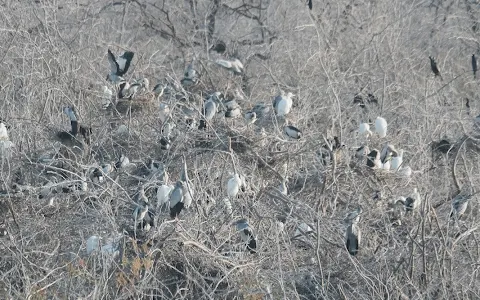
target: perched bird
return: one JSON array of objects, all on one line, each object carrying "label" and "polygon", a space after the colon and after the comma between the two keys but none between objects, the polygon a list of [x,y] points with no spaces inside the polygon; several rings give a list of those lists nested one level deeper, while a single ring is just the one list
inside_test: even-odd
[{"label": "perched bird", "polygon": [[217,105],[215,101],[214,101],[212,97],[209,97],[205,103],[204,102],[203,113],[204,118],[200,120],[199,130],[200,129],[206,129],[207,127],[207,123],[210,123],[212,119],[213,119],[217,112]]},{"label": "perched bird", "polygon": [[58,133],[57,136],[63,141],[69,140],[73,140],[79,132],[82,135],[86,143],[86,144],[90,144],[90,139],[92,132],[92,128],[79,125],[75,111],[72,107],[65,107],[64,109],[64,113],[69,117],[71,125],[71,131],[67,132],[63,131]]},{"label": "perched bird", "polygon": [[9,139],[8,132],[6,126],[3,122],[0,122],[0,141],[9,141]]},{"label": "perched bird", "polygon": [[382,163],[381,168],[381,169],[386,170],[387,170],[387,171],[391,169],[392,154],[393,153],[389,152],[386,157],[384,162]]},{"label": "perched bird", "polygon": [[160,103],[159,117],[162,123],[164,123],[170,115],[170,109],[168,105],[168,104],[161,102],[163,103]]},{"label": "perched bird", "polygon": [[386,137],[387,129],[387,122],[384,118],[380,117],[377,117],[375,121],[375,132],[382,138]]},{"label": "perched bird", "polygon": [[437,76],[441,78],[442,80],[442,77],[439,70],[437,66],[437,64],[434,57],[429,56],[431,69],[435,76],[435,77]]},{"label": "perched bird", "polygon": [[134,52],[127,51],[123,52],[118,58],[115,58],[114,54],[108,48],[108,59],[110,66],[110,74],[107,75],[107,80],[109,80],[113,82],[119,82],[119,77],[123,76],[128,70],[130,66],[132,60],[134,56]]},{"label": "perched bird", "polygon": [[141,203],[137,205],[134,211],[133,216],[135,224],[141,223],[145,217],[147,213],[148,209],[148,204],[146,203]]},{"label": "perched bird", "polygon": [[368,146],[365,145],[358,147],[355,153],[355,157],[358,159],[363,159],[368,155],[370,151]]},{"label": "perched bird", "polygon": [[368,93],[367,97],[365,98],[361,96],[363,95],[357,94],[356,95],[355,94],[353,103],[356,104],[362,108],[366,108],[366,104],[372,104],[370,103],[377,104],[378,104],[378,100],[376,98],[372,93]]},{"label": "perched bird", "polygon": [[113,166],[109,163],[105,164],[102,165],[102,166],[95,168],[92,174],[92,179],[94,182],[98,182],[100,183],[104,181],[104,177],[105,175],[109,175],[113,170]]},{"label": "perched bird", "polygon": [[140,185],[138,191],[136,195],[135,201],[138,203],[148,203],[149,201],[145,194],[145,190],[143,185]]},{"label": "perched bird", "polygon": [[277,116],[284,116],[288,114],[291,110],[293,104],[292,97],[294,96],[292,92],[288,92],[285,96],[282,90],[281,94],[275,97],[272,104],[275,112]]},{"label": "perched bird", "polygon": [[370,125],[367,123],[361,123],[359,126],[359,134],[364,137],[370,137],[368,136],[372,135],[372,131],[370,129]]},{"label": "perched bird", "polygon": [[391,167],[392,171],[398,171],[401,166],[402,166],[403,160],[403,156],[404,150],[400,149],[402,150],[396,151],[392,151],[392,155],[393,155],[391,163]]},{"label": "perched bird", "polygon": [[102,97],[101,95],[102,103],[102,107],[103,109],[107,109],[111,104],[113,93],[107,86],[103,86],[102,89]]},{"label": "perched bird", "polygon": [[413,191],[412,195],[411,195],[405,199],[405,208],[407,212],[413,211],[418,209],[421,203],[421,197],[419,193],[418,192],[417,188],[414,188]]},{"label": "perched bird", "polygon": [[312,10],[313,7],[312,0],[307,0],[307,3],[310,10]]},{"label": "perched bird", "polygon": [[183,208],[188,208],[192,200],[186,183],[182,181],[177,181],[173,190],[170,196],[170,216],[172,219],[178,217]]},{"label": "perched bird", "polygon": [[303,222],[297,226],[292,239],[294,239],[299,240],[303,242],[308,243],[308,239],[307,236],[316,234],[315,233],[315,232],[312,228],[312,227],[307,224]]},{"label": "perched bird", "polygon": [[353,219],[351,219],[350,223],[347,228],[346,233],[346,247],[350,255],[354,256],[358,253],[361,240],[361,232],[359,226],[358,228],[358,224],[359,218],[357,217]]},{"label": "perched bird", "polygon": [[381,168],[382,164],[380,158],[380,153],[377,149],[373,149],[367,156],[367,166],[371,168]]},{"label": "perched bird", "polygon": [[187,67],[184,73],[184,77],[181,81],[181,84],[184,86],[192,86],[197,84],[198,83],[198,79],[197,72],[194,67],[194,61],[192,61]]},{"label": "perched bird", "polygon": [[237,195],[242,185],[242,181],[239,175],[240,174],[234,173],[228,181],[227,184],[227,193],[228,197],[233,198],[235,198]]},{"label": "perched bird", "polygon": [[225,113],[225,117],[228,118],[235,118],[241,115],[241,112],[240,107],[237,107],[233,109],[227,109],[227,111]]},{"label": "perched bird", "polygon": [[157,195],[157,208],[161,207],[169,202],[171,193],[174,189],[174,186],[172,185],[164,184],[158,187],[156,197]]},{"label": "perched bird", "polygon": [[251,253],[256,253],[257,251],[257,241],[253,233],[253,229],[249,225],[246,219],[242,219],[233,223],[232,225],[236,225],[236,229],[240,234],[241,240],[245,243],[246,249],[247,250]]},{"label": "perched bird", "polygon": [[130,164],[129,158],[126,156],[122,154],[118,160],[115,164],[115,168],[118,169],[124,168]]},{"label": "perched bird", "polygon": [[136,81],[127,88],[122,91],[122,98],[127,98],[131,100],[141,91],[148,91],[149,87],[149,82],[147,78],[142,78]]},{"label": "perched bird", "polygon": [[294,139],[300,139],[302,135],[302,133],[299,129],[294,126],[290,125],[286,125],[284,128],[284,133],[285,133],[287,137]]},{"label": "perched bird", "polygon": [[360,218],[361,213],[362,215],[363,210],[361,206],[358,206],[357,209],[347,214],[345,218],[344,219],[344,223],[345,221],[348,225],[349,224],[353,222],[359,222]]},{"label": "perched bird", "polygon": [[248,125],[252,124],[256,122],[257,118],[256,112],[252,110],[245,113],[245,117],[244,115],[247,125]]},{"label": "perched bird", "polygon": [[454,218],[459,219],[465,212],[467,208],[468,204],[469,201],[472,196],[473,195],[464,195],[458,194],[460,195],[455,196],[453,200],[452,201],[452,209],[450,214],[450,218]]},{"label": "perched bird", "polygon": [[233,72],[236,75],[241,75],[243,72],[244,67],[240,60],[236,58],[234,60],[230,61],[231,60],[227,60],[217,59],[215,63],[220,66],[221,66],[226,69]]},{"label": "perched bird", "polygon": [[171,147],[171,141],[169,137],[162,136],[160,140],[160,148],[163,150],[169,150]]},{"label": "perched bird", "polygon": [[476,73],[478,69],[477,68],[477,62],[476,58],[474,54],[472,54],[472,58],[471,61],[473,73],[474,79],[476,79]]}]

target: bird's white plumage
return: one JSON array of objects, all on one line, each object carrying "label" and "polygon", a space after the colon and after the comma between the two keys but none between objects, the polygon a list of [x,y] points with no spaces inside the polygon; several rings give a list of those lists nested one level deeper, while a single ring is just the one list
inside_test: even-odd
[{"label": "bird's white plumage", "polygon": [[290,92],[288,92],[287,95],[281,97],[276,104],[275,110],[278,116],[284,116],[288,114],[291,110],[293,103],[293,99],[292,101],[293,94]]},{"label": "bird's white plumage", "polygon": [[243,72],[244,67],[240,60],[236,59],[235,59],[232,61],[220,59],[218,59],[217,61],[216,59],[216,64],[223,67],[228,70],[234,72],[235,74],[239,74]]},{"label": "bird's white plumage", "polygon": [[164,184],[159,187],[158,186],[157,195],[157,207],[163,206],[163,205],[168,203],[170,199],[170,196],[174,188],[174,186],[172,185],[168,185]]},{"label": "bird's white plumage", "polygon": [[382,138],[386,137],[387,129],[387,122],[384,118],[380,117],[377,117],[375,121],[375,132]]},{"label": "bird's white plumage", "polygon": [[403,162],[403,150],[399,150],[392,158],[391,169],[394,171],[398,171],[398,170],[401,166]]},{"label": "bird's white plumage", "polygon": [[359,134],[362,136],[368,137],[368,136],[372,135],[372,133],[370,129],[370,125],[367,123],[361,123],[359,126]]},{"label": "bird's white plumage", "polygon": [[3,141],[8,141],[9,139],[9,138],[6,126],[5,125],[3,122],[0,122],[0,140]]},{"label": "bird's white plumage", "polygon": [[242,183],[241,179],[239,175],[240,174],[235,174],[228,180],[227,187],[227,195],[232,198],[236,197],[236,196],[238,193]]}]

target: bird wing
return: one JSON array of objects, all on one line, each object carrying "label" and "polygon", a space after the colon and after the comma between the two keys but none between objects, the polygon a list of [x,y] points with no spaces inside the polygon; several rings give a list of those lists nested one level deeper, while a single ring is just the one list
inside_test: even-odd
[{"label": "bird wing", "polygon": [[224,60],[220,59],[219,59],[214,62],[218,65],[219,65],[227,69],[231,69],[232,67],[232,63],[229,61]]},{"label": "bird wing", "polygon": [[117,62],[118,64],[118,75],[121,76],[127,72],[134,56],[134,53],[129,51],[125,51],[121,56],[120,55]]},{"label": "bird wing", "polygon": [[108,49],[108,59],[110,66],[111,74],[119,75],[119,66],[116,60],[114,54],[110,51],[112,50]]}]

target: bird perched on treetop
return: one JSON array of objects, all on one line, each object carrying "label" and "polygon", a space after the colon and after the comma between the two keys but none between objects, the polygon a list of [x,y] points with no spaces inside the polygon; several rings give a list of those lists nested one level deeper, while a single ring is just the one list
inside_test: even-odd
[{"label": "bird perched on treetop", "polygon": [[437,76],[441,78],[443,81],[443,79],[437,66],[437,64],[434,57],[429,56],[430,61],[431,69],[435,76],[435,77]]}]

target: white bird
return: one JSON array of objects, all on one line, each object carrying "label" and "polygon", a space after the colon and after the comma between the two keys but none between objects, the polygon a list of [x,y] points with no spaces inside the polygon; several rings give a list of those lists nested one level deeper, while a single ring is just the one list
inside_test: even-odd
[{"label": "white bird", "polygon": [[174,186],[172,185],[164,184],[157,188],[157,207],[161,207],[169,202],[170,198],[170,196],[174,188]]},{"label": "white bird", "polygon": [[385,159],[385,162],[381,164],[381,169],[386,170],[387,170],[387,171],[391,169],[392,153],[388,153]]},{"label": "white bird", "polygon": [[403,162],[403,150],[399,150],[397,153],[397,151],[393,151],[392,154],[393,155],[391,165],[391,169],[394,171],[398,171],[401,166]]},{"label": "white bird", "polygon": [[9,138],[6,126],[5,125],[3,122],[0,122],[0,140],[9,140]]},{"label": "white bird", "polygon": [[126,51],[123,53],[117,58],[115,58],[114,54],[108,48],[108,59],[110,66],[110,74],[107,75],[107,80],[109,80],[113,82],[118,82],[118,78],[124,75],[128,70],[132,60],[134,56],[134,52]]},{"label": "white bird", "polygon": [[359,134],[362,136],[367,137],[371,135],[372,135],[372,131],[370,129],[370,125],[367,123],[361,123],[359,126]]},{"label": "white bird", "polygon": [[243,73],[244,66],[243,65],[239,59],[234,59],[233,61],[218,59],[217,61],[216,59],[216,64],[223,67],[228,70],[233,72],[235,75],[239,75]]},{"label": "white bird", "polygon": [[163,103],[160,103],[159,117],[162,123],[164,123],[166,121],[170,114],[170,109],[168,105],[168,104],[161,102]]},{"label": "white bird", "polygon": [[236,173],[228,180],[227,185],[227,195],[231,198],[235,198],[238,193],[240,188],[241,188],[242,182],[240,177],[239,174]]},{"label": "white bird", "polygon": [[290,125],[288,125],[284,127],[284,132],[289,138],[296,139],[300,139],[302,135],[302,133],[299,129],[294,126]]},{"label": "white bird", "polygon": [[377,117],[375,121],[375,132],[382,138],[386,137],[387,129],[387,122],[384,118],[380,117]]},{"label": "white bird", "polygon": [[273,101],[273,104],[275,112],[278,116],[284,116],[288,114],[291,110],[293,103],[292,98],[294,95],[290,92],[288,92],[287,95],[283,95],[283,93],[280,95],[275,97]]},{"label": "white bird", "polygon": [[102,103],[102,108],[105,109],[107,109],[109,105],[110,106],[113,94],[112,90],[110,90],[107,86],[103,86],[102,89],[102,97],[101,95]]}]

